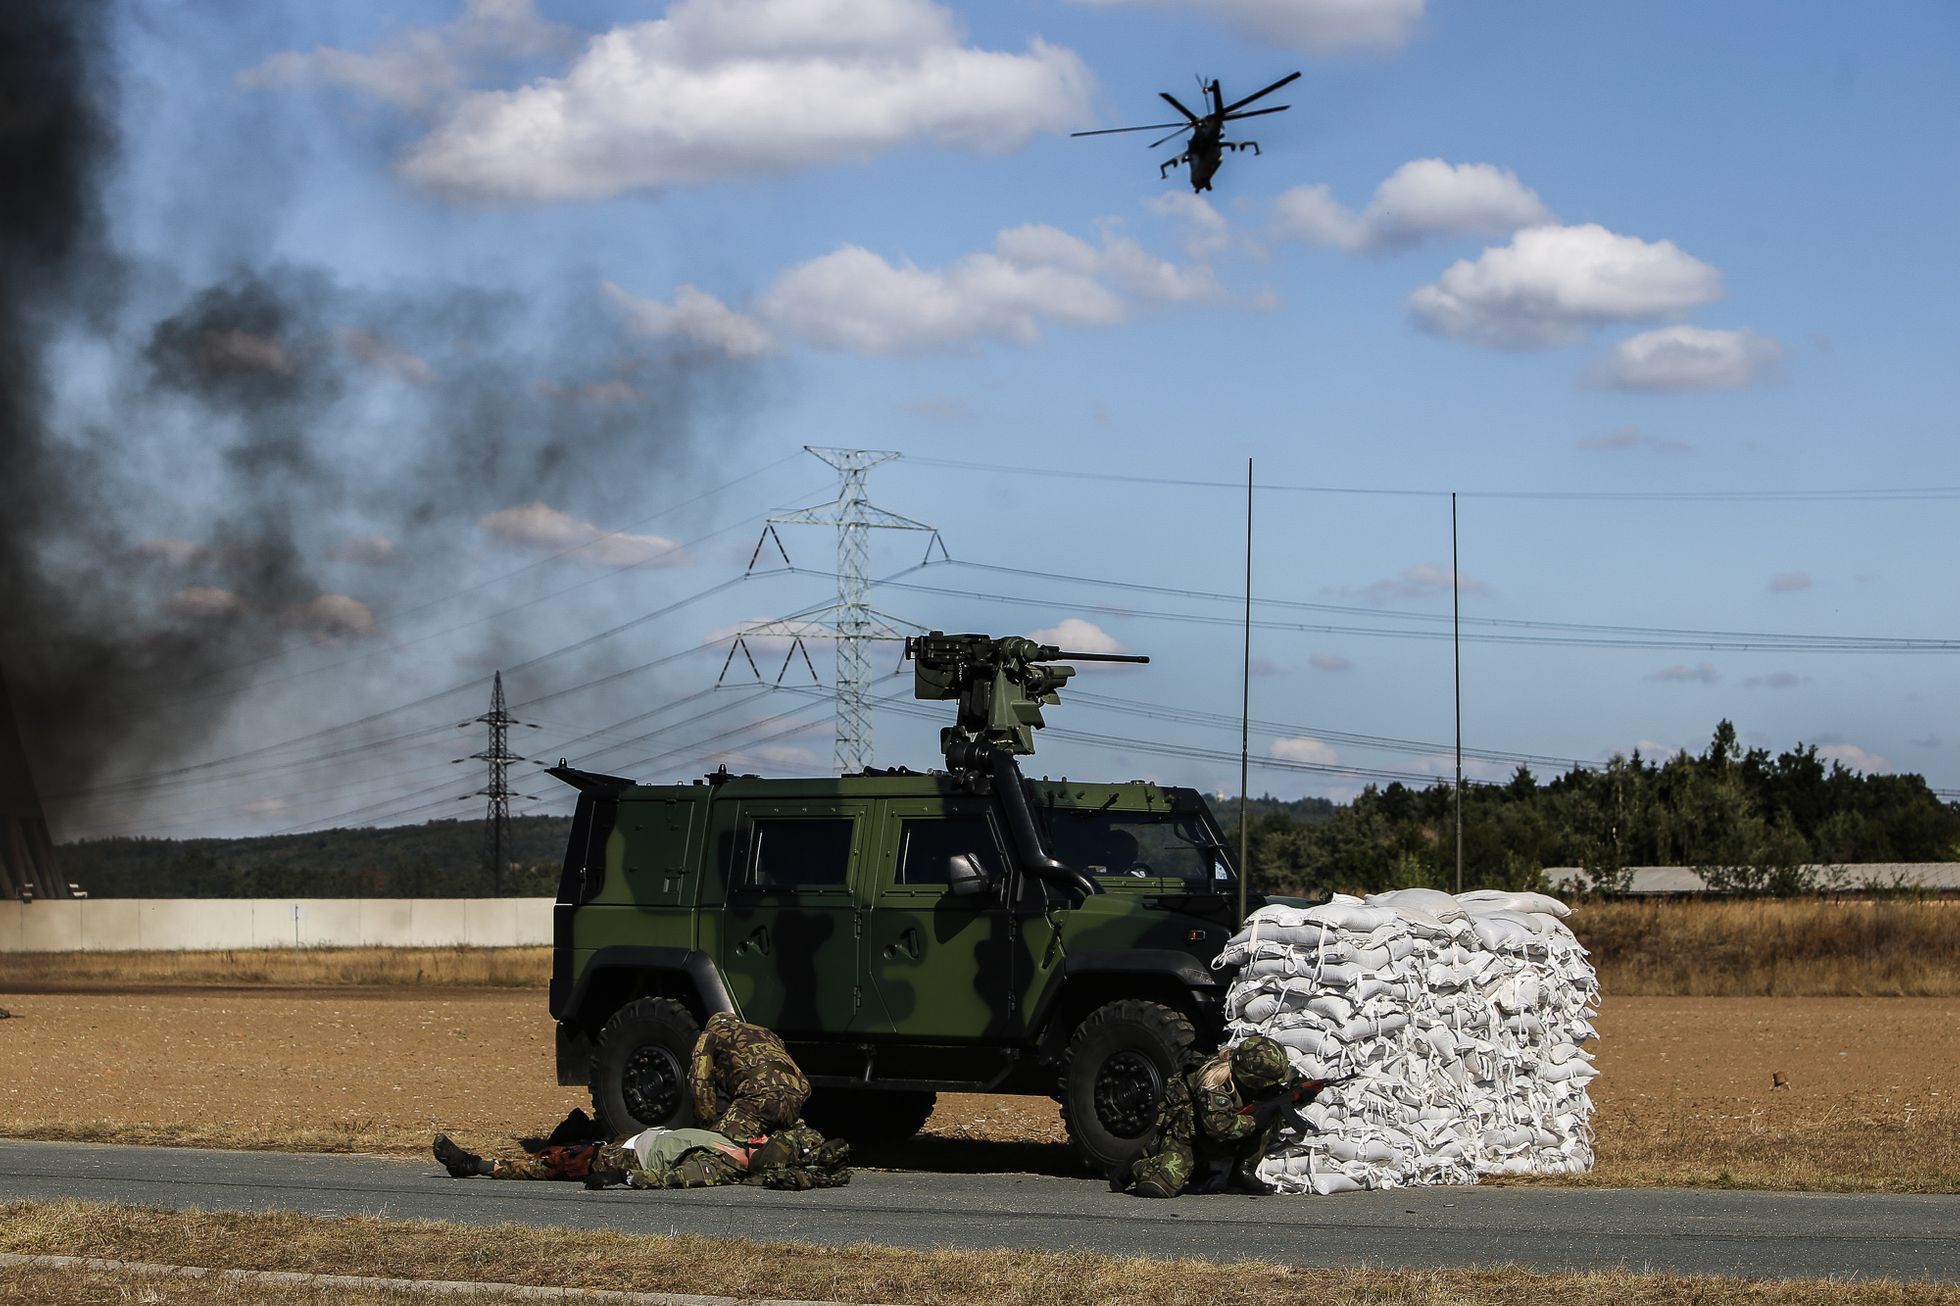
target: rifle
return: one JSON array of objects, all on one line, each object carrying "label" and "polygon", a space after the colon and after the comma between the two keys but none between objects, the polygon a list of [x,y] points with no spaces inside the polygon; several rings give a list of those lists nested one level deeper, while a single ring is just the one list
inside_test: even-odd
[{"label": "rifle", "polygon": [[1353,1073],[1344,1076],[1329,1078],[1294,1078],[1282,1084],[1271,1094],[1245,1103],[1235,1114],[1252,1117],[1262,1130],[1268,1127],[1283,1110],[1294,1109],[1311,1102],[1327,1087],[1349,1082],[1359,1076]]}]

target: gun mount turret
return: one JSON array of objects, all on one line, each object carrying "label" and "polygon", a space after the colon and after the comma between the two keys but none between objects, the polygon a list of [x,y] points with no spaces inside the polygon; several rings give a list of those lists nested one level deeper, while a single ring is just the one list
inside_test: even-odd
[{"label": "gun mount turret", "polygon": [[976,744],[1013,755],[1030,755],[1034,752],[1033,731],[1044,726],[1041,707],[1060,704],[1059,689],[1076,673],[1073,666],[1052,665],[1060,660],[1141,664],[1150,661],[1147,656],[1067,651],[1023,637],[934,632],[906,639],[905,656],[915,661],[915,698],[931,701],[958,700],[957,724],[941,731],[941,746],[954,770],[964,769],[959,754],[972,753]]}]

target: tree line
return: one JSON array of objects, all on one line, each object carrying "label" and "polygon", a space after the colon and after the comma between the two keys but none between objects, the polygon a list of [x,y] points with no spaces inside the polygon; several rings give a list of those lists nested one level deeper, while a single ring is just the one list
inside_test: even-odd
[{"label": "tree line", "polygon": [[[1545,866],[1580,866],[1592,888],[1623,888],[1634,865],[1694,866],[1716,887],[1740,892],[1795,893],[1813,889],[1817,864],[1960,860],[1960,803],[1942,802],[1918,775],[1859,774],[1804,744],[1782,753],[1740,748],[1733,725],[1724,719],[1701,755],[1681,752],[1659,761],[1636,754],[1541,781],[1522,766],[1506,784],[1470,786],[1463,795],[1465,887],[1541,888]],[[484,855],[482,822],[449,820],[415,826],[347,829],[245,839],[107,839],[68,844],[59,849],[64,874],[96,897],[488,897],[497,882]],[[1426,788],[1370,785],[1352,801],[1253,799],[1247,806],[1253,883],[1263,892],[1317,896],[1331,890],[1371,892],[1398,887],[1452,887],[1455,864],[1454,787],[1441,781]],[[553,896],[570,827],[567,817],[513,817],[501,892],[514,896]],[[1219,815],[1235,822],[1237,804],[1226,800]]]},{"label": "tree line", "polygon": [[[1919,775],[1860,774],[1804,745],[1773,755],[1763,748],[1742,749],[1732,723],[1723,719],[1699,756],[1682,751],[1664,760],[1618,755],[1601,768],[1577,768],[1543,783],[1521,765],[1507,784],[1467,786],[1463,796],[1463,861],[1466,887],[1539,888],[1545,866],[1580,866],[1591,888],[1625,888],[1631,866],[1693,866],[1716,888],[1735,892],[1796,893],[1816,888],[1818,865],[1960,860],[1960,803],[1941,802]],[[1454,786],[1442,781],[1425,788],[1370,785],[1350,803],[1299,815],[1270,800],[1250,805],[1248,844],[1254,882],[1264,892],[1315,895],[1330,890],[1371,892],[1400,887],[1452,887],[1456,862]]]}]

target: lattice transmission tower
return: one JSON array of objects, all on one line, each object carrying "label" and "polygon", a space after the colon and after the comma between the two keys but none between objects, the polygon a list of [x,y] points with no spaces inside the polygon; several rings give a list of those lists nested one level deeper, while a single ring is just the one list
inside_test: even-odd
[{"label": "lattice transmission tower", "polygon": [[487,748],[463,760],[480,760],[487,764],[487,785],[473,795],[487,798],[482,852],[491,867],[494,896],[502,897],[504,873],[510,849],[509,766],[528,760],[509,751],[509,729],[520,723],[508,712],[501,675],[499,670],[494,676],[492,703],[488,712],[463,725],[484,724],[488,729]]},{"label": "lattice transmission tower", "polygon": [[807,451],[840,473],[839,495],[829,502],[770,517],[749,564],[752,571],[765,543],[773,540],[787,565],[791,565],[776,526],[797,524],[834,527],[837,531],[837,596],[834,603],[816,611],[751,627],[737,634],[723,669],[724,678],[738,649],[761,680],[747,642],[760,638],[788,639],[790,645],[782,666],[785,672],[800,651],[808,666],[807,639],[827,639],[835,642],[835,766],[841,775],[864,770],[874,759],[872,715],[868,699],[872,679],[870,644],[903,639],[902,626],[919,632],[923,626],[878,611],[869,605],[869,531],[879,529],[925,532],[929,535],[925,556],[929,561],[934,547],[947,556],[937,528],[871,504],[865,480],[869,469],[903,456],[895,451],[805,447]]}]

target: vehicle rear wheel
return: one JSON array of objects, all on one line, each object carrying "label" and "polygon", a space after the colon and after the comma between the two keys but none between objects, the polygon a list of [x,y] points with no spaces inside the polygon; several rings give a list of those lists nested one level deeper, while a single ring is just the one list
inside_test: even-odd
[{"label": "vehicle rear wheel", "polygon": [[1179,1070],[1197,1037],[1190,1017],[1171,1007],[1143,1000],[1119,1000],[1093,1010],[1076,1029],[1065,1054],[1061,1088],[1062,1114],[1071,1142],[1089,1167],[1101,1172],[1136,1160],[1154,1128],[1167,1083]]},{"label": "vehicle rear wheel", "polygon": [[689,1066],[700,1026],[682,1003],[666,998],[640,998],[621,1007],[599,1031],[592,1060],[590,1090],[597,1118],[608,1137],[616,1139],[653,1127],[677,1128],[693,1124],[694,1112],[688,1085]]},{"label": "vehicle rear wheel", "polygon": [[923,1127],[936,1106],[936,1093],[928,1091],[857,1089],[821,1087],[814,1090],[803,1111],[806,1121],[824,1135],[858,1143],[896,1142],[911,1138]]}]

